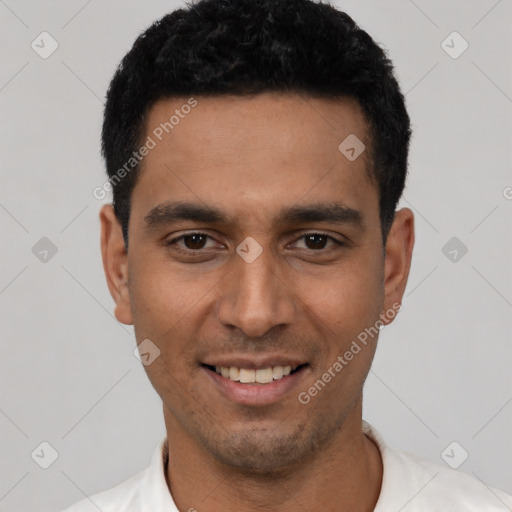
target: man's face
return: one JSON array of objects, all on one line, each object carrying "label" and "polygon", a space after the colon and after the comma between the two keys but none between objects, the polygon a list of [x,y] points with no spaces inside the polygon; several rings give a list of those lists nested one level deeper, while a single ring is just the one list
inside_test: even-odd
[{"label": "man's face", "polygon": [[[129,280],[116,296],[118,320],[134,324],[137,344],[149,338],[161,353],[145,370],[163,401],[167,431],[194,442],[217,459],[238,468],[265,470],[289,466],[312,455],[314,449],[326,444],[361,404],[362,387],[373,357],[377,338],[372,339],[338,371],[331,371],[336,361],[347,352],[360,333],[377,322],[380,315],[401,299],[402,286],[387,282],[379,216],[378,190],[367,175],[367,151],[351,162],[337,147],[352,133],[369,147],[364,116],[355,101],[329,101],[290,95],[266,94],[253,97],[196,97],[198,104],[158,141],[153,131],[187,103],[187,99],[160,100],[150,111],[145,129],[157,144],[145,158],[132,197],[129,231],[129,249],[123,268]],[[306,404],[305,395],[330,367],[332,377]],[[176,209],[177,202],[190,207]]]}]

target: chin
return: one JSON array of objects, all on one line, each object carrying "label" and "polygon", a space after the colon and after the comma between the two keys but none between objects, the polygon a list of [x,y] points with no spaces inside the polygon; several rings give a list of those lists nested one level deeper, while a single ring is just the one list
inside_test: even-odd
[{"label": "chin", "polygon": [[222,439],[209,439],[202,442],[217,460],[223,464],[244,473],[250,473],[260,476],[285,472],[293,467],[304,463],[304,460],[313,455],[316,448],[315,435],[308,434],[303,425],[293,431],[286,432],[280,431],[278,426],[275,430],[251,428],[246,431],[224,436]]}]

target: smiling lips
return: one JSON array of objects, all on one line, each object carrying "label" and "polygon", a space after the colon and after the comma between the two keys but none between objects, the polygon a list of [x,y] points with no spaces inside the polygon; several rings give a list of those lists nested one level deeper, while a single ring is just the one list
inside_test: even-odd
[{"label": "smiling lips", "polygon": [[298,366],[278,366],[269,367],[262,369],[256,369],[240,368],[233,366],[228,367],[220,366],[216,366],[215,369],[216,373],[227,379],[237,382],[248,384],[267,384],[287,376],[298,368]]},{"label": "smiling lips", "polygon": [[213,361],[209,364],[201,364],[209,380],[220,393],[232,403],[248,406],[260,406],[272,404],[283,399],[309,375],[310,363],[302,363],[298,360],[285,357],[277,357],[251,358],[231,356]]},{"label": "smiling lips", "polygon": [[222,377],[228,381],[244,384],[269,384],[294,374],[309,365],[302,360],[282,355],[272,355],[268,354],[262,357],[254,357],[248,358],[242,355],[238,356],[232,355],[228,357],[219,357],[214,360],[203,362],[202,366]]}]

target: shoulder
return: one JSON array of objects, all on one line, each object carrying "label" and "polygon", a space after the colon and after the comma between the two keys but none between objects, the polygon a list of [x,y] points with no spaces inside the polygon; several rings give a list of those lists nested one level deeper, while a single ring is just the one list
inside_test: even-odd
[{"label": "shoulder", "polygon": [[103,512],[137,512],[141,510],[140,497],[140,489],[148,470],[149,469],[145,469],[114,487],[104,491],[97,493],[74,504],[62,512],[98,512],[99,509]]},{"label": "shoulder", "polygon": [[512,497],[504,492],[489,486],[481,480],[459,470],[454,470],[413,454],[387,446],[380,434],[372,425],[363,420],[363,431],[378,447],[383,461],[383,472],[381,490],[374,512],[388,512],[392,510],[399,510],[403,512],[429,512],[442,510],[452,512],[512,512]]},{"label": "shoulder", "polygon": [[421,512],[442,509],[454,512],[467,512],[476,511],[481,512],[508,511],[512,510],[512,497],[502,491],[489,486],[481,480],[461,471],[451,469],[409,453],[387,448],[384,451],[385,460],[384,471],[388,470],[388,492],[401,497],[404,512],[409,511]]},{"label": "shoulder", "polygon": [[86,498],[74,504],[63,512],[111,512],[142,512],[150,511],[154,512],[162,510],[170,511],[177,511],[166,482],[164,466],[168,453],[167,440],[165,436],[156,446],[152,455],[150,465],[138,473],[114,487]]}]

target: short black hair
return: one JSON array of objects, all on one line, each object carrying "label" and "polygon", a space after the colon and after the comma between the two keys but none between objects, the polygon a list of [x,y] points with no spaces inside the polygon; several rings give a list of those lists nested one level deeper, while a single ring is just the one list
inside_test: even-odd
[{"label": "short black hair", "polygon": [[405,185],[411,128],[404,97],[395,78],[392,64],[383,49],[345,13],[328,4],[309,0],[201,0],[166,15],[154,23],[139,36],[118,67],[107,91],[102,132],[102,151],[113,192],[114,211],[122,227],[125,244],[128,248],[128,229],[131,193],[136,183],[140,166],[132,156],[140,146],[145,135],[145,120],[151,107],[160,99],[186,96],[251,95],[267,92],[298,93],[320,98],[354,98],[362,108],[369,127],[371,169],[369,173],[378,188],[381,227],[384,244],[394,218],[395,210]]}]

